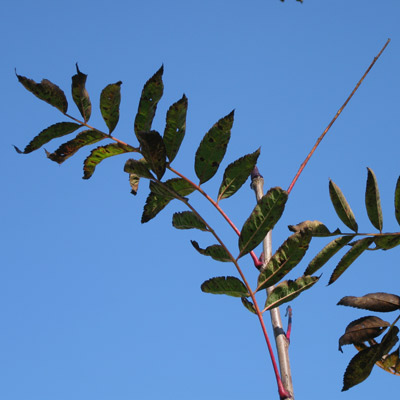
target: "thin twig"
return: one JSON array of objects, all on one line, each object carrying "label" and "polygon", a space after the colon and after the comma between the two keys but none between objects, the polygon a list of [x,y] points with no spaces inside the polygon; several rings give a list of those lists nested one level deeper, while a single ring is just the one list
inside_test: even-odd
[{"label": "thin twig", "polygon": [[324,137],[341,113],[360,86],[364,79],[370,71],[385,49],[391,40],[389,38],[376,57],[374,59],[353,90],[341,107],[339,109],[334,117],[323,132],[316,142],[314,146],[300,167],[289,187],[287,191],[290,193],[292,189],[309,160]]}]

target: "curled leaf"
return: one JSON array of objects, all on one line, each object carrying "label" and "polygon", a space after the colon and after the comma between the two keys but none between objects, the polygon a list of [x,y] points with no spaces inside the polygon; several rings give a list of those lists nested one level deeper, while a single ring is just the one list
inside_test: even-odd
[{"label": "curled leaf", "polygon": [[163,137],[169,162],[172,162],[176,156],[181,144],[185,134],[186,128],[186,117],[188,104],[188,100],[184,94],[181,99],[170,107],[167,113],[166,120],[166,125]]},{"label": "curled leaf", "polygon": [[139,160],[131,159],[127,160],[124,167],[124,171],[128,173],[137,175],[139,177],[150,179],[154,178],[153,176],[149,170],[148,166],[148,162],[143,158]]},{"label": "curled leaf", "polygon": [[376,177],[373,171],[369,168],[367,168],[368,172],[368,175],[366,187],[365,202],[368,216],[373,226],[381,232],[383,227],[383,221],[379,190]]},{"label": "curled leaf", "polygon": [[373,293],[367,294],[361,297],[350,296],[346,296],[341,299],[337,304],[347,306],[379,312],[389,312],[394,311],[400,309],[400,297],[396,295],[382,292]]},{"label": "curled leaf", "polygon": [[342,346],[345,345],[357,343],[361,343],[374,338],[380,335],[391,323],[384,321],[378,317],[372,316],[366,316],[368,317],[363,317],[351,322],[346,328],[345,334],[340,337],[339,342],[339,349],[342,353]]},{"label": "curled leaf", "polygon": [[106,138],[104,134],[98,131],[90,129],[80,132],[75,138],[61,145],[55,152],[51,153],[46,152],[48,158],[60,164],[73,155],[80,149],[85,146],[93,144],[98,142]]},{"label": "curled leaf", "polygon": [[14,146],[17,152],[25,154],[29,153],[38,149],[53,139],[61,137],[69,134],[75,131],[81,127],[81,125],[75,123],[67,122],[61,122],[50,126],[42,131],[25,147],[24,151],[21,151],[18,147]]},{"label": "curled leaf", "polygon": [[197,150],[195,158],[195,172],[200,181],[200,184],[205,183],[215,175],[224,156],[230,139],[231,131],[234,119],[234,110],[231,113],[221,119],[206,133]]},{"label": "curled leaf", "polygon": [[185,212],[175,213],[173,216],[172,224],[175,228],[180,229],[198,229],[204,231],[208,231],[208,229],[204,222],[194,213],[191,211],[183,211]]},{"label": "curled leaf", "polygon": [[235,297],[248,297],[249,295],[245,286],[239,279],[234,277],[229,276],[227,277],[218,277],[212,278],[204,282],[201,286],[201,290],[206,293],[219,294],[224,294]]},{"label": "curled leaf", "polygon": [[355,220],[354,215],[348,203],[340,189],[331,179],[329,182],[329,191],[331,200],[335,210],[337,214],[344,224],[351,229],[356,232],[358,231],[358,226]]},{"label": "curled leaf", "polygon": [[87,77],[87,75],[81,72],[78,67],[78,63],[76,65],[77,74],[72,77],[72,96],[74,101],[77,106],[80,113],[86,123],[90,119],[91,113],[91,103],[90,98],[85,86]]},{"label": "curled leaf", "polygon": [[337,228],[334,232],[330,232],[328,228],[322,223],[319,221],[305,221],[301,223],[296,225],[290,225],[288,226],[289,230],[293,232],[306,231],[312,236],[315,237],[325,237],[337,235],[342,233]]},{"label": "curled leaf", "polygon": [[230,262],[233,260],[232,259],[225,249],[220,245],[213,245],[209,246],[205,249],[200,248],[200,247],[197,242],[192,240],[191,242],[193,246],[200,254],[204,255],[209,256],[215,260],[223,262]]},{"label": "curled leaf", "polygon": [[32,92],[35,96],[60,110],[64,115],[67,111],[68,107],[68,103],[65,95],[63,91],[56,85],[47,79],[43,79],[41,83],[37,83],[33,80],[17,74],[16,75],[19,81],[28,91]]},{"label": "curled leaf", "polygon": [[256,314],[257,314],[256,310],[252,302],[247,299],[246,297],[241,297],[242,304],[243,304],[245,308],[249,310],[251,313]]},{"label": "curled leaf", "polygon": [[293,281],[294,280],[289,280],[281,282],[273,288],[273,289],[268,295],[265,305],[265,310],[270,310],[292,300],[301,294],[300,293],[312,287],[319,279],[319,277],[311,276],[303,276]]},{"label": "curled leaf", "polygon": [[227,198],[231,196],[238,191],[248,178],[255,166],[260,153],[260,149],[259,149],[253,153],[244,156],[240,158],[234,162],[228,165],[224,173],[222,182],[220,186],[217,201]]},{"label": "curled leaf", "polygon": [[240,253],[238,258],[248,253],[256,247],[264,238],[269,231],[273,228],[280,218],[283,213],[288,196],[288,192],[278,187],[276,187],[269,190],[257,203],[251,214],[244,224],[239,237],[239,247]]},{"label": "curled leaf", "polygon": [[120,80],[118,83],[112,84],[107,85],[102,91],[100,97],[100,107],[101,113],[106,124],[109,129],[110,135],[115,128],[119,120],[119,108],[121,100],[121,86],[122,82]]},{"label": "curled leaf", "polygon": [[140,183],[140,177],[137,175],[132,173],[130,174],[129,175],[129,181],[131,188],[131,194],[136,195],[138,191],[139,181]]}]

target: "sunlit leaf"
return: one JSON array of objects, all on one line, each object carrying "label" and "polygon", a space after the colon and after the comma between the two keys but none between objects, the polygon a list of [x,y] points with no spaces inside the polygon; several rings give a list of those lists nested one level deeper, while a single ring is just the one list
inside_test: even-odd
[{"label": "sunlit leaf", "polygon": [[139,177],[150,179],[154,178],[150,171],[149,170],[149,166],[147,161],[143,158],[139,160],[131,159],[127,160],[124,167],[124,171],[128,173],[137,175]]},{"label": "sunlit leaf", "polygon": [[224,156],[229,142],[234,118],[234,110],[232,112],[217,122],[206,134],[202,140],[197,150],[195,158],[195,172],[200,181],[200,184],[205,183],[215,175]]},{"label": "sunlit leaf", "polygon": [[257,315],[256,310],[252,302],[250,301],[245,297],[241,297],[242,304],[243,304],[245,308],[249,310],[252,313]]},{"label": "sunlit leaf", "polygon": [[186,117],[188,104],[188,100],[184,94],[183,97],[169,108],[166,118],[166,125],[163,137],[169,162],[172,162],[176,156],[181,144],[185,134],[186,126]]},{"label": "sunlit leaf", "polygon": [[208,229],[204,222],[192,211],[183,211],[185,212],[174,213],[172,223],[173,226],[178,229],[198,229],[204,231],[208,231]]},{"label": "sunlit leaf", "polygon": [[137,114],[135,118],[134,127],[135,133],[141,132],[145,132],[150,131],[153,119],[156,111],[157,105],[162,96],[163,92],[163,81],[162,83],[163,65],[146,83],[142,91]]},{"label": "sunlit leaf", "polygon": [[361,297],[350,296],[346,296],[341,299],[337,304],[357,308],[364,309],[377,312],[389,312],[394,311],[400,309],[400,297],[396,295],[382,292],[375,293],[370,293]]},{"label": "sunlit leaf", "polygon": [[367,168],[368,172],[368,175],[366,187],[365,202],[368,216],[373,226],[380,231],[382,231],[383,225],[383,219],[380,198],[379,190],[377,180],[375,175],[373,171],[369,168]]},{"label": "sunlit leaf", "polygon": [[91,103],[90,98],[85,86],[87,77],[87,75],[82,73],[78,68],[78,64],[76,64],[77,73],[72,78],[72,97],[74,101],[77,106],[80,113],[86,122],[90,119],[91,113]]},{"label": "sunlit leaf", "polygon": [[81,127],[81,125],[75,123],[67,122],[61,122],[50,126],[42,131],[25,147],[24,152],[15,146],[16,152],[26,154],[36,150],[53,139],[61,137],[69,134],[75,131]]},{"label": "sunlit leaf", "polygon": [[304,273],[304,275],[312,275],[324,265],[339,251],[351,241],[354,237],[353,235],[351,236],[345,236],[337,238],[333,240],[329,243],[312,259]]},{"label": "sunlit leaf", "polygon": [[244,224],[239,237],[239,245],[240,253],[238,258],[248,253],[256,247],[263,240],[266,235],[275,225],[280,218],[284,210],[286,202],[288,198],[288,193],[284,190],[278,187],[269,190],[257,203],[251,214]]},{"label": "sunlit leaf", "polygon": [[201,286],[201,290],[206,293],[219,294],[224,294],[235,297],[248,297],[249,295],[245,286],[240,280],[234,277],[229,276],[227,277],[218,277],[212,278],[204,282]]},{"label": "sunlit leaf", "polygon": [[90,155],[85,159],[84,164],[84,174],[83,179],[88,179],[92,176],[97,165],[105,159],[114,156],[126,153],[135,151],[135,149],[130,146],[126,146],[119,143],[113,143],[105,146],[98,147],[91,151]]},{"label": "sunlit leaf", "polygon": [[100,132],[92,129],[80,132],[75,138],[61,145],[56,151],[52,153],[46,152],[48,158],[60,164],[73,155],[80,149],[85,146],[93,144],[98,142],[106,138],[107,136]]},{"label": "sunlit leaf", "polygon": [[257,291],[267,288],[277,283],[301,261],[308,249],[312,236],[303,232],[299,232],[290,236],[279,248],[259,274]]},{"label": "sunlit leaf", "polygon": [[59,87],[48,80],[44,78],[40,83],[36,83],[35,81],[20,75],[16,74],[19,81],[28,91],[32,92],[35,96],[44,101],[55,107],[65,114],[68,108],[68,103],[66,97],[64,93]]},{"label": "sunlit leaf", "polygon": [[400,245],[400,235],[396,234],[383,234],[379,236],[375,236],[375,240],[374,241],[377,247],[378,247],[384,250],[388,250]]},{"label": "sunlit leaf", "polygon": [[301,294],[300,293],[312,287],[319,279],[319,277],[311,276],[304,276],[294,280],[296,281],[290,280],[284,281],[275,286],[269,294],[265,304],[265,309],[268,310],[272,309],[292,300]]},{"label": "sunlit leaf", "polygon": [[228,165],[224,173],[222,182],[219,191],[217,201],[227,198],[231,196],[239,190],[241,186],[245,183],[255,166],[260,153],[260,149],[259,149],[253,153],[244,156],[240,158],[234,162]]},{"label": "sunlit leaf", "polygon": [[102,91],[100,97],[100,107],[101,113],[106,124],[109,129],[110,135],[115,128],[119,120],[119,110],[121,99],[121,86],[122,82],[120,80],[118,83],[112,84],[107,85]]},{"label": "sunlit leaf", "polygon": [[305,231],[314,237],[325,237],[337,235],[341,234],[340,230],[336,229],[334,232],[330,232],[328,228],[324,224],[319,221],[305,221],[301,223],[296,225],[289,225],[288,227],[290,231],[294,232]]},{"label": "sunlit leaf", "polygon": [[395,193],[395,197],[394,201],[395,207],[395,216],[398,223],[400,224],[400,175],[399,177],[396,184]]},{"label": "sunlit leaf", "polygon": [[345,254],[336,267],[331,276],[329,281],[329,285],[336,281],[354,261],[368,248],[370,244],[374,242],[374,237],[368,237],[363,239],[362,239],[355,242],[350,250]]},{"label": "sunlit leaf", "polygon": [[340,189],[331,179],[329,182],[329,191],[331,200],[337,214],[344,224],[351,229],[356,232],[358,231],[358,226],[355,219],[354,215],[348,203]]},{"label": "sunlit leaf", "polygon": [[141,221],[143,223],[147,222],[154,218],[172,199],[187,196],[195,190],[194,187],[185,180],[180,178],[176,178],[165,181],[164,184],[167,188],[155,182],[151,181],[150,186],[151,191],[146,201]]},{"label": "sunlit leaf", "polygon": [[141,152],[149,164],[150,167],[154,172],[159,180],[163,177],[166,169],[166,149],[162,138],[160,134],[156,131],[150,131],[148,132],[137,132],[137,137],[140,143]]},{"label": "sunlit leaf", "polygon": [[193,246],[200,254],[208,256],[218,261],[225,262],[231,262],[232,260],[231,258],[224,248],[220,245],[213,245],[209,246],[205,249],[200,248],[200,247],[197,242],[192,240],[191,242]]},{"label": "sunlit leaf", "polygon": [[345,334],[340,337],[339,342],[339,350],[343,352],[342,350],[342,346],[345,345],[357,343],[361,343],[374,338],[380,335],[389,325],[391,324],[375,316],[366,316],[368,317],[363,317],[351,322],[346,328]]}]

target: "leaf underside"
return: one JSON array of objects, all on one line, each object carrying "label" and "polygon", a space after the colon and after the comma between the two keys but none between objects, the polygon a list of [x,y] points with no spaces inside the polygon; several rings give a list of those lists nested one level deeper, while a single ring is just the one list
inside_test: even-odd
[{"label": "leaf underside", "polygon": [[242,281],[234,277],[228,276],[226,277],[218,277],[212,278],[204,282],[201,286],[201,290],[206,293],[217,294],[223,294],[235,297],[248,297],[249,295],[245,286]]},{"label": "leaf underside", "polygon": [[400,297],[396,295],[382,292],[375,293],[370,293],[360,297],[352,296],[346,296],[341,299],[337,304],[357,308],[378,312],[391,312],[400,309]]},{"label": "leaf underside", "polygon": [[369,168],[367,168],[368,172],[367,182],[366,187],[365,202],[368,216],[373,226],[381,232],[383,227],[383,219],[380,198],[379,190],[377,180],[375,175],[373,171]]},{"label": "leaf underside", "polygon": [[115,128],[119,120],[119,110],[121,99],[121,86],[122,82],[120,81],[114,84],[110,84],[105,87],[101,93],[100,98],[100,107],[101,113],[106,124],[109,129],[109,133],[111,134]]},{"label": "leaf underside", "polygon": [[77,106],[80,113],[84,119],[85,122],[89,121],[91,114],[91,103],[90,98],[85,86],[87,77],[87,75],[81,72],[78,67],[78,64],[76,64],[77,74],[72,77],[72,97],[74,101]]},{"label": "leaf underside", "polygon": [[224,156],[229,142],[234,118],[234,110],[231,113],[221,119],[206,133],[199,146],[196,152],[195,159],[195,172],[201,184],[205,183],[215,175]]},{"label": "leaf underside", "polygon": [[200,247],[197,242],[192,240],[191,242],[193,246],[200,254],[204,255],[209,256],[215,260],[223,262],[231,262],[232,260],[231,258],[224,248],[220,245],[211,245],[204,249],[200,248]]},{"label": "leaf underside", "polygon": [[239,249],[240,251],[239,258],[253,250],[264,238],[268,232],[273,228],[280,218],[284,210],[286,202],[288,198],[288,193],[284,190],[278,187],[269,190],[257,203],[251,214],[244,224],[239,237]]}]

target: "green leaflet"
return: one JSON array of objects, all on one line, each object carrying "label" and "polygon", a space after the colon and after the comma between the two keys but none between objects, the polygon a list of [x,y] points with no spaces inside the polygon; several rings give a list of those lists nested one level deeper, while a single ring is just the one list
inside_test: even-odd
[{"label": "green leaflet", "polygon": [[231,113],[221,119],[206,133],[197,150],[195,157],[195,172],[200,181],[200,184],[205,183],[215,175],[224,156],[229,142],[234,118],[234,110]]},{"label": "green leaflet", "polygon": [[67,122],[61,122],[50,126],[42,131],[25,147],[24,152],[15,146],[16,152],[26,154],[36,150],[53,139],[61,137],[71,133],[75,131],[81,127],[81,125],[75,123]]},{"label": "green leaflet", "polygon": [[388,250],[400,245],[400,235],[386,234],[384,234],[380,236],[375,236],[375,240],[374,241],[377,247],[378,247],[384,250]]},{"label": "green leaflet", "polygon": [[322,237],[335,236],[341,233],[339,229],[337,229],[333,232],[330,232],[328,228],[324,224],[319,221],[305,221],[301,223],[296,225],[289,225],[288,227],[290,231],[294,232],[305,231],[314,237]]},{"label": "green leaflet", "polygon": [[124,171],[128,173],[136,175],[139,177],[147,178],[148,179],[152,179],[154,178],[148,168],[148,164],[146,160],[143,158],[139,160],[131,159],[127,160],[124,167]]},{"label": "green leaflet", "polygon": [[48,158],[60,164],[73,155],[80,149],[85,146],[93,144],[102,140],[106,138],[107,136],[100,132],[92,129],[80,132],[75,138],[61,145],[56,151],[52,153],[46,152]]},{"label": "green leaflet", "polygon": [[48,80],[44,78],[40,83],[36,83],[35,81],[20,75],[16,74],[19,81],[28,91],[32,92],[35,96],[60,110],[64,115],[67,111],[68,107],[68,103],[66,97],[64,93],[59,87]]},{"label": "green leaflet", "polygon": [[164,133],[163,138],[165,145],[168,158],[170,163],[173,161],[176,156],[181,144],[185,134],[186,128],[186,117],[188,104],[188,100],[184,94],[183,97],[169,108],[166,118],[166,125]]},{"label": "green leaflet", "polygon": [[194,213],[191,211],[183,211],[185,212],[174,213],[173,215],[172,224],[175,228],[180,229],[198,229],[204,231],[208,231],[208,229],[204,222]]},{"label": "green leaflet", "polygon": [[250,301],[245,297],[241,297],[242,304],[243,304],[245,308],[249,310],[252,313],[257,315],[256,310],[252,302]]},{"label": "green leaflet", "polygon": [[355,219],[354,215],[348,203],[340,189],[331,179],[329,182],[329,191],[331,200],[337,214],[344,224],[351,229],[356,232],[358,231],[358,226]]},{"label": "green leaflet", "polygon": [[349,236],[345,236],[337,238],[333,240],[329,243],[312,259],[304,273],[304,275],[312,275],[334,256],[334,255],[351,241],[354,237],[354,235]]},{"label": "green leaflet", "polygon": [[299,278],[294,281],[290,280],[284,281],[280,283],[272,290],[267,299],[265,305],[265,310],[269,310],[292,300],[301,294],[300,293],[312,287],[319,279],[319,277],[311,276],[304,276]]},{"label": "green leaflet", "polygon": [[269,287],[277,283],[299,263],[308,249],[312,236],[304,232],[297,232],[289,237],[279,248],[275,254],[271,258],[264,269],[260,272],[258,279],[258,285],[256,292]]},{"label": "green leaflet", "polygon": [[120,81],[114,84],[110,84],[105,87],[101,93],[100,98],[100,107],[101,113],[106,124],[109,129],[109,135],[114,130],[119,120],[119,108],[121,100],[121,96],[120,89],[122,82]]},{"label": "green leaflet", "polygon": [[381,360],[381,358],[391,350],[398,340],[398,334],[399,330],[397,326],[393,326],[386,334],[383,338],[380,344],[376,344],[370,347],[368,347],[356,354],[350,362],[344,375],[342,391],[345,391],[367,379],[370,374],[375,363]]},{"label": "green leaflet", "polygon": [[197,242],[192,240],[191,242],[193,246],[200,254],[204,255],[209,256],[215,260],[223,262],[230,262],[233,260],[230,256],[226,251],[221,245],[213,245],[209,246],[205,249],[200,248],[200,247]]},{"label": "green leaflet", "polygon": [[180,178],[173,178],[163,183],[167,188],[155,182],[151,181],[150,186],[151,191],[146,201],[141,221],[143,223],[147,222],[155,217],[172,199],[186,196],[190,194],[195,190],[191,184]]},{"label": "green leaflet", "polygon": [[80,113],[84,119],[85,122],[89,121],[91,114],[91,103],[90,98],[85,86],[87,77],[87,75],[82,73],[79,69],[77,63],[76,66],[77,74],[72,77],[72,97],[74,101],[77,106]]},{"label": "green leaflet", "polygon": [[140,99],[137,114],[135,118],[134,127],[135,133],[141,132],[145,132],[150,131],[153,119],[156,111],[157,105],[162,96],[163,92],[163,84],[162,80],[163,70],[163,65],[146,83],[143,88]]},{"label": "green leaflet", "polygon": [[141,152],[149,164],[150,167],[154,172],[159,180],[161,180],[165,172],[166,168],[166,149],[162,138],[157,131],[150,131],[148,132],[138,132],[137,137],[140,143]]},{"label": "green leaflet", "polygon": [[253,250],[264,238],[268,232],[268,231],[272,229],[280,218],[284,210],[286,202],[288,198],[288,193],[284,190],[278,187],[269,190],[257,203],[251,214],[244,224],[239,237],[239,246],[240,252],[238,258],[239,258]]},{"label": "green leaflet", "polygon": [[228,198],[238,191],[245,182],[251,173],[255,166],[260,153],[260,149],[259,149],[253,153],[244,156],[229,165],[225,170],[222,182],[219,191],[217,201],[218,202],[222,199]]},{"label": "green leaflet", "polygon": [[373,226],[381,232],[383,227],[383,219],[380,198],[379,190],[376,177],[373,171],[369,168],[367,168],[368,172],[367,182],[366,187],[365,202],[368,216]]},{"label": "green leaflet", "polygon": [[234,277],[229,276],[227,277],[218,277],[212,278],[204,282],[201,286],[201,290],[206,293],[219,294],[224,294],[235,297],[248,297],[249,295],[245,286],[240,280]]},{"label": "green leaflet", "polygon": [[399,177],[396,184],[395,193],[395,197],[394,201],[395,207],[395,216],[398,223],[400,226],[400,175]]},{"label": "green leaflet", "polygon": [[366,237],[368,238],[361,239],[355,242],[350,250],[345,254],[336,267],[331,276],[328,285],[329,285],[336,281],[355,260],[368,248],[370,244],[374,242],[374,237]]},{"label": "green leaflet", "polygon": [[91,151],[90,155],[85,159],[84,164],[84,174],[83,179],[88,179],[92,176],[97,165],[105,159],[114,156],[126,153],[135,151],[135,149],[130,146],[126,146],[118,143],[113,143],[105,146],[98,147]]}]

